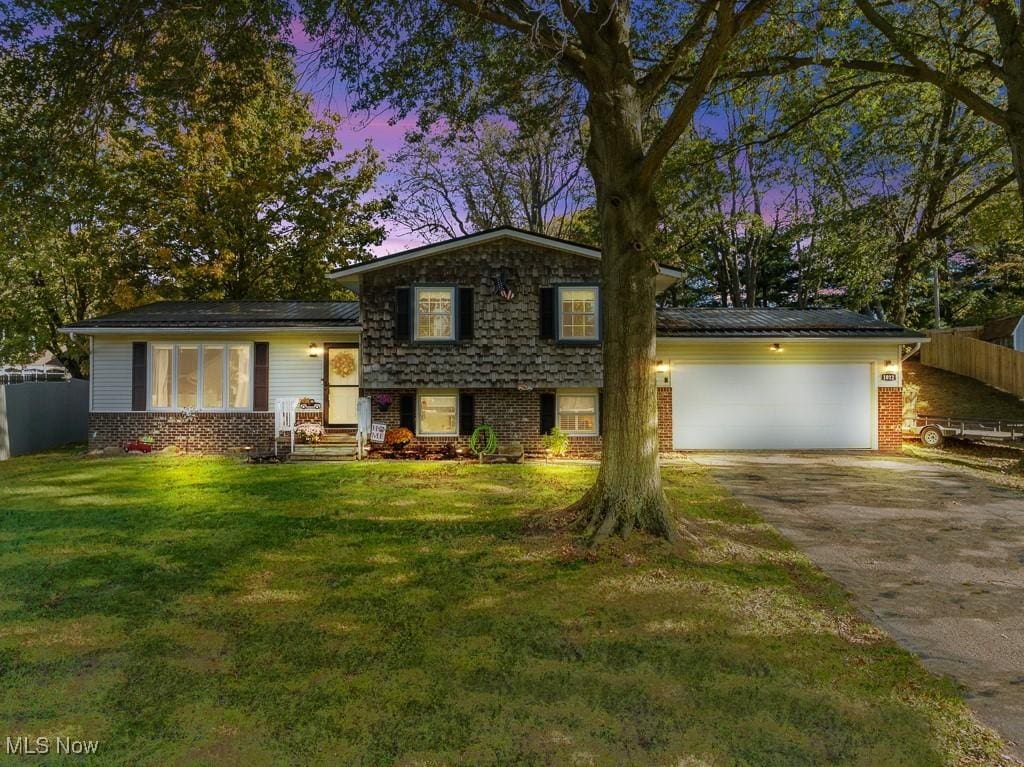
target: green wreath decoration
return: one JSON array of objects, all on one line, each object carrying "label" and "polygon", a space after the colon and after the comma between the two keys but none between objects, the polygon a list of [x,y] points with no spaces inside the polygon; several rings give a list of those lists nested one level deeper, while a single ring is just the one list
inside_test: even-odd
[{"label": "green wreath decoration", "polygon": [[484,455],[489,455],[494,453],[497,449],[497,438],[494,429],[488,425],[484,424],[475,428],[470,438],[469,447],[472,453],[480,458]]}]

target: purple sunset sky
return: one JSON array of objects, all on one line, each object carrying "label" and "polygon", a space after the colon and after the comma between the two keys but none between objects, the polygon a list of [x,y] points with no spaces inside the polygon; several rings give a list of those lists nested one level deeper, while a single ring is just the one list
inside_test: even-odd
[{"label": "purple sunset sky", "polygon": [[[341,116],[342,120],[337,132],[344,152],[352,151],[370,142],[379,153],[386,162],[402,147],[406,133],[417,126],[414,114],[398,120],[393,113],[385,110],[373,114],[353,110],[345,85],[329,70],[321,68],[317,43],[307,35],[300,20],[296,19],[291,24],[289,36],[296,49],[296,60],[300,86],[313,96],[313,110],[319,114],[330,112]],[[385,221],[387,236],[382,244],[371,249],[376,256],[385,255],[423,244],[427,241],[421,237],[404,232],[398,223]],[[729,131],[725,119],[713,110],[698,112],[696,119],[699,124],[721,136]],[[766,217],[771,217],[779,205],[783,204],[785,189],[766,189],[762,201]],[[395,175],[386,170],[379,179],[376,191],[383,191],[396,180]]]},{"label": "purple sunset sky", "polygon": [[[386,111],[371,114],[353,111],[344,84],[337,80],[332,72],[320,68],[316,42],[308,37],[298,19],[291,24],[290,37],[297,50],[296,62],[300,77],[300,86],[312,94],[314,110],[319,113],[334,112],[343,118],[337,133],[345,153],[370,142],[385,160],[401,148],[406,132],[415,126],[415,117],[411,116],[396,121],[393,114]],[[386,222],[387,237],[381,245],[372,249],[376,255],[385,255],[422,244],[425,240],[400,232],[394,222]],[[385,172],[378,181],[378,190],[387,187],[394,179],[392,174]]]}]

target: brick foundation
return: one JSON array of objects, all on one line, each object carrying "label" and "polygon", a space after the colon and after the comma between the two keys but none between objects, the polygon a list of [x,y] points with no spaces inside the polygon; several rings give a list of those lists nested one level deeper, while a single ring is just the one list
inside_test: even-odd
[{"label": "brick foundation", "polygon": [[[463,389],[459,393],[475,395],[475,423],[491,425],[495,430],[499,445],[514,441],[521,442],[528,457],[542,457],[545,453],[540,441],[540,393],[553,390],[520,391],[515,389]],[[372,407],[372,421],[378,423],[386,423],[389,429],[399,425],[399,397],[406,394],[416,396],[416,389],[370,389],[362,391],[363,397],[385,392],[392,397],[393,403],[385,413],[374,403]],[[601,447],[601,436],[588,437],[570,437],[569,458],[594,458],[599,456]],[[439,445],[453,443],[461,447],[468,446],[469,438],[464,436],[454,437],[439,437],[417,438],[417,443],[424,445]]]},{"label": "brick foundation", "polygon": [[191,421],[185,422],[179,413],[129,412],[94,412],[89,415],[89,449],[100,449],[108,447],[119,447],[125,442],[147,436],[153,438],[156,450],[172,445],[194,453],[228,453],[249,446],[256,452],[269,452],[273,447],[274,414],[270,412],[228,413],[196,413]]},{"label": "brick foundation", "polygon": [[878,450],[885,452],[897,452],[902,449],[903,393],[901,387],[888,387],[877,389],[878,413]]}]

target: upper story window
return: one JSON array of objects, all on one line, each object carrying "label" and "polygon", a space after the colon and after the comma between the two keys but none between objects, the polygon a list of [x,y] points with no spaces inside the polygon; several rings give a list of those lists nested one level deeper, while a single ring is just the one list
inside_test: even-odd
[{"label": "upper story window", "polygon": [[416,287],[414,297],[414,311],[415,341],[443,341],[455,339],[455,287]]},{"label": "upper story window", "polygon": [[598,307],[599,301],[599,290],[597,286],[559,286],[557,295],[559,338],[566,340],[597,340],[599,327]]},{"label": "upper story window", "polygon": [[206,344],[157,344],[151,344],[150,362],[149,403],[151,410],[197,409],[202,410],[249,410],[252,405],[252,345],[248,343]]}]

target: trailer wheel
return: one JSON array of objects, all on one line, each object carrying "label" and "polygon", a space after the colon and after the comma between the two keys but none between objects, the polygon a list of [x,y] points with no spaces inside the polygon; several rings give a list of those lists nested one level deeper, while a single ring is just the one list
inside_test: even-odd
[{"label": "trailer wheel", "polygon": [[927,426],[922,429],[920,433],[920,438],[923,445],[932,448],[937,448],[942,446],[944,442],[944,436],[939,428],[934,426]]}]

